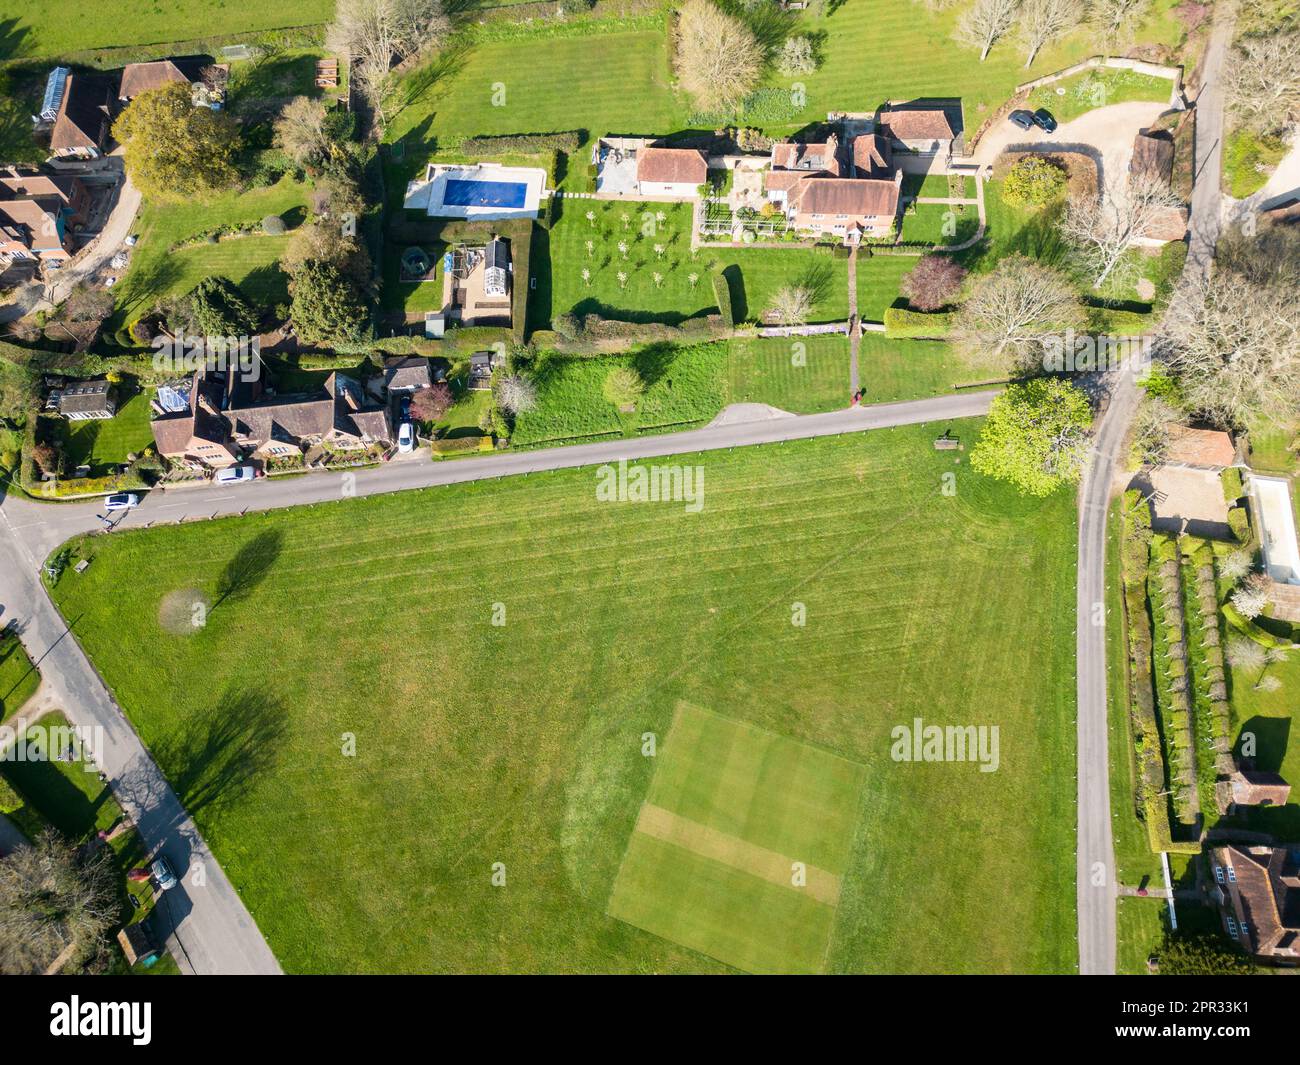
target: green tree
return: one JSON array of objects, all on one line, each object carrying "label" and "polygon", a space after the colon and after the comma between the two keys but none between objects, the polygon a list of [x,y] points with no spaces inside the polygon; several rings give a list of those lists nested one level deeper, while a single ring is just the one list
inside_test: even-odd
[{"label": "green tree", "polygon": [[995,399],[971,456],[971,465],[976,471],[1014,484],[1022,493],[1044,497],[1062,485],[1078,482],[1085,459],[1092,410],[1084,391],[1062,379],[1044,378],[1011,385]]},{"label": "green tree", "polygon": [[124,146],[126,165],[133,182],[148,199],[184,200],[233,185],[237,175],[232,159],[240,147],[239,124],[226,113],[192,105],[190,85],[177,83],[140,93],[113,124],[112,135]]},{"label": "green tree", "polygon": [[1230,948],[1219,937],[1207,934],[1167,934],[1158,953],[1160,975],[1248,975],[1254,973],[1255,967],[1251,959],[1239,951]]},{"label": "green tree", "polygon": [[192,329],[203,336],[220,337],[251,335],[257,324],[257,315],[240,290],[229,278],[213,276],[201,280],[189,295]]},{"label": "green tree", "polygon": [[335,264],[309,259],[296,273],[291,284],[291,318],[299,336],[310,343],[354,343],[363,340],[368,330],[369,311],[360,293]]},{"label": "green tree", "polygon": [[1049,160],[1027,155],[1011,166],[1003,183],[1002,196],[1004,201],[1014,206],[1038,208],[1058,198],[1065,188],[1068,176],[1060,166]]},{"label": "green tree", "polygon": [[620,408],[632,406],[640,399],[645,389],[644,382],[638,372],[632,367],[616,367],[606,376],[603,387],[603,394],[610,403]]}]

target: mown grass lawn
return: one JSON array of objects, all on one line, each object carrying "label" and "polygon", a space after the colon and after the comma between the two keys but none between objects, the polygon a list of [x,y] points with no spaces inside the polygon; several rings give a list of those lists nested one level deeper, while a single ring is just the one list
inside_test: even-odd
[{"label": "mown grass lawn", "polygon": [[728,401],[765,403],[795,413],[816,413],[844,408],[850,403],[849,342],[844,335],[787,338],[754,338],[731,341]]},{"label": "mown grass lawn", "polygon": [[[1011,35],[996,44],[985,62],[978,62],[978,51],[953,40],[953,30],[967,3],[957,3],[944,11],[932,12],[915,3],[880,0],[847,0],[841,5],[828,5],[829,15],[803,17],[800,23],[810,31],[823,33],[823,63],[815,73],[793,79],[772,78],[773,83],[800,81],[805,87],[806,105],[799,117],[803,121],[823,120],[829,110],[867,111],[887,102],[929,97],[961,97],[969,136],[1014,91],[1015,85],[1062,68],[1097,52],[1096,36],[1085,27],[1042,51],[1028,70],[1024,66],[1024,54]],[[1177,0],[1155,0],[1151,14],[1135,35],[1140,42],[1177,44],[1183,31],[1172,11]],[[871,41],[874,55],[900,57],[900,62],[864,62],[862,42]]]},{"label": "mown grass lawn", "polygon": [[5,631],[0,634],[0,720],[17,711],[38,690],[40,679],[39,674],[31,661],[18,637],[9,631]]},{"label": "mown grass lawn", "polygon": [[140,452],[154,443],[151,426],[151,390],[137,391],[120,407],[115,416],[109,419],[67,423],[67,454],[69,462],[74,468],[83,464],[91,466],[91,476],[101,476],[106,467],[126,462],[128,454]]},{"label": "mown grass lawn", "polygon": [[[538,388],[536,408],[517,417],[511,443],[522,446],[555,443],[586,438],[690,427],[711,419],[727,401],[728,344],[716,343],[687,347],[659,344],[646,346],[631,354],[592,358],[572,358],[544,353],[531,371]],[[603,385],[610,371],[619,366],[635,367],[646,388],[633,413],[619,410],[603,396]]]},{"label": "mown grass lawn", "polygon": [[287,297],[287,279],[277,264],[290,239],[286,236],[267,236],[259,231],[210,243],[182,244],[190,239],[222,227],[254,224],[271,214],[283,217],[292,227],[306,219],[309,186],[285,178],[273,186],[242,192],[230,191],[179,204],[147,204],[134,230],[141,238],[133,250],[127,271],[114,291],[117,301],[114,321],[115,327],[135,320],[163,296],[187,292],[206,276],[225,276],[236,282],[258,309],[266,309]]},{"label": "mown grass lawn", "polygon": [[[713,287],[704,252],[693,256],[690,249],[691,208],[684,204],[617,203],[587,200],[560,200],[559,216],[549,234],[551,318],[563,314],[595,314],[608,318],[631,321],[662,321],[675,324],[686,318],[716,310]],[[532,266],[535,272],[540,264],[535,257]]]},{"label": "mown grass lawn", "polygon": [[[288,971],[716,971],[709,958],[606,915],[609,898],[656,765],[641,753],[646,731],[664,738],[681,701],[846,758],[866,768],[825,968],[878,971],[1070,971],[1074,966],[1074,505],[1069,493],[1029,503],[931,448],[935,426],[680,457],[706,471],[704,509],[598,502],[593,469],[521,477],[89,539],[81,545],[96,561],[55,588],[61,608],[180,794]],[[933,723],[999,725],[1001,765],[990,774],[969,763],[894,763],[890,730],[917,717]],[[173,636],[159,622],[198,593],[214,601],[206,627]],[[957,495],[939,491],[943,472],[957,473]],[[793,602],[804,604],[806,625],[792,625]],[[736,921],[747,919],[743,893],[734,899]]]},{"label": "mown grass lawn", "polygon": [[[329,22],[335,8],[331,0],[227,0],[215,5],[186,0],[116,0],[112,5],[87,5],[76,0],[42,0],[38,4],[22,0],[6,0],[0,7],[0,24],[7,26],[0,44],[0,58],[53,56],[100,48],[192,40],[225,34],[294,27]],[[167,54],[164,44],[159,46],[159,55]]]},{"label": "mown grass lawn", "polygon": [[684,125],[685,110],[671,91],[665,34],[660,27],[587,34],[579,24],[504,40],[484,41],[464,40],[404,80],[409,100],[385,133],[388,140],[407,139],[408,145],[453,150],[468,136],[584,129],[594,138],[609,133],[668,133]]},{"label": "mown grass lawn", "polygon": [[1036,89],[1030,93],[1026,106],[1031,109],[1046,108],[1062,124],[1096,108],[1135,101],[1166,102],[1170,99],[1173,83],[1168,79],[1128,70],[1107,68],[1086,71]]}]

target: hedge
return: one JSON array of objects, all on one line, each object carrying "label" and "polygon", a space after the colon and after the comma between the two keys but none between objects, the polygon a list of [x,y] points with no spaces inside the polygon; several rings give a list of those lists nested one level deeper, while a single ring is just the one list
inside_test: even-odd
[{"label": "hedge", "polygon": [[555,151],[570,153],[576,152],[584,143],[585,133],[581,129],[547,133],[529,133],[468,137],[461,142],[459,150],[467,155],[532,155]]},{"label": "hedge", "polygon": [[716,271],[713,275],[713,286],[716,300],[722,320],[727,327],[735,328],[735,321],[730,288],[728,280],[722,271]]},{"label": "hedge", "polygon": [[530,267],[533,236],[533,224],[530,219],[526,225],[520,228],[517,236],[511,240],[511,252],[513,260],[512,323],[512,335],[515,343],[525,343],[527,335],[527,319],[528,301],[531,283]]},{"label": "hedge", "polygon": [[1233,628],[1261,645],[1272,648],[1289,648],[1293,646],[1291,642],[1286,639],[1268,632],[1240,613],[1231,602],[1224,604],[1222,608],[1225,618]]},{"label": "hedge", "polygon": [[1227,467],[1222,471],[1220,476],[1225,500],[1232,503],[1241,498],[1244,493],[1244,487],[1241,472],[1238,467]]},{"label": "hedge", "polygon": [[1234,506],[1228,510],[1228,524],[1238,542],[1243,545],[1250,543],[1251,539],[1251,529],[1247,512],[1242,506]]},{"label": "hedge", "polygon": [[490,435],[482,436],[468,436],[435,440],[430,444],[431,452],[435,455],[441,455],[477,451],[489,451],[495,449]]},{"label": "hedge", "polygon": [[883,318],[886,336],[893,339],[941,339],[947,336],[951,328],[952,315],[948,312],[926,313],[898,307],[890,307],[885,310]]}]

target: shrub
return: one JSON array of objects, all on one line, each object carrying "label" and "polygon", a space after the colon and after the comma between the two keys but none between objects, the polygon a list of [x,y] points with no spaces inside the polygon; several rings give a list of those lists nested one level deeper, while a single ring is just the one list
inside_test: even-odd
[{"label": "shrub", "polygon": [[278,215],[268,215],[262,219],[261,225],[264,232],[268,235],[278,236],[287,233],[287,226],[283,219]]},{"label": "shrub", "polygon": [[9,814],[21,808],[24,804],[22,799],[5,778],[0,777],[0,814]]},{"label": "shrub", "polygon": [[1068,178],[1066,171],[1055,162],[1036,156],[1025,156],[1011,166],[1003,183],[1002,196],[1004,201],[1014,206],[1037,208],[1049,203],[1062,193],[1065,188]]}]

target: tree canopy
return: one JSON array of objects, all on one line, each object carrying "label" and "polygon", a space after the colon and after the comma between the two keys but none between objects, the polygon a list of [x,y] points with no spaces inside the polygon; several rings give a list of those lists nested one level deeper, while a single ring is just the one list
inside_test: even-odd
[{"label": "tree canopy", "polygon": [[135,97],[113,126],[113,136],[124,146],[126,166],[131,179],[148,199],[180,201],[230,186],[237,178],[233,158],[240,146],[238,124],[230,115],[191,103],[191,86],[177,83],[146,91]]},{"label": "tree canopy", "polygon": [[976,471],[1014,484],[1023,493],[1039,497],[1048,495],[1062,485],[1078,482],[1086,456],[1091,410],[1086,394],[1073,384],[1058,378],[1042,378],[1008,386],[993,402],[979,438],[971,454],[971,465]]}]

